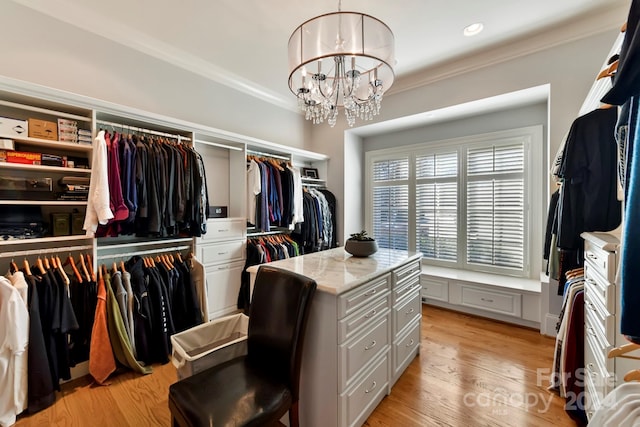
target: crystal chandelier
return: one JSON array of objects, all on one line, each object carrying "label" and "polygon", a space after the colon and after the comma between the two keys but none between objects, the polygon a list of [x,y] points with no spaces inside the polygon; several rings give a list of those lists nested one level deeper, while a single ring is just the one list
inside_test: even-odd
[{"label": "crystal chandelier", "polygon": [[394,78],[394,35],[388,26],[381,21],[369,15],[353,12],[342,12],[340,2],[337,12],[321,15],[304,22],[292,34],[288,42],[289,65],[289,88],[297,97],[300,108],[305,112],[305,118],[316,124],[326,121],[333,127],[336,123],[339,108],[343,106],[349,127],[353,126],[357,116],[363,120],[372,120],[380,111],[380,106],[384,91],[392,85]]}]

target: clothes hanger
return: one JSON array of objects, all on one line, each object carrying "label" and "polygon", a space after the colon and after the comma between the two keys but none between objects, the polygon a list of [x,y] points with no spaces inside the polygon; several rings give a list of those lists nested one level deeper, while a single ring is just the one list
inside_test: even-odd
[{"label": "clothes hanger", "polygon": [[96,280],[96,275],[93,266],[91,255],[87,254],[86,257],[87,266],[91,277],[91,280],[95,282]]},{"label": "clothes hanger", "polygon": [[176,255],[177,258],[180,263],[184,263],[183,262],[180,252],[177,252]]},{"label": "clothes hanger", "polygon": [[625,374],[623,378],[625,382],[638,381],[640,381],[640,369],[636,369],[630,371]]},{"label": "clothes hanger", "polygon": [[56,260],[56,267],[59,271],[64,280],[66,285],[69,286],[71,282],[66,272],[63,268],[60,258],[57,255],[51,258]]},{"label": "clothes hanger", "polygon": [[37,266],[39,270],[42,275],[46,274],[46,270],[43,264],[43,262],[41,258],[39,256],[37,259]]},{"label": "clothes hanger", "polygon": [[625,22],[621,27],[620,31],[623,33],[626,32],[627,28],[627,22]]},{"label": "clothes hanger", "polygon": [[608,358],[618,357],[632,359],[640,360],[640,357],[627,355],[627,354],[636,350],[640,349],[640,344],[630,343],[611,349],[608,353]]},{"label": "clothes hanger", "polygon": [[91,281],[91,277],[88,273],[83,254],[80,254],[79,256],[81,268],[82,268],[84,275],[85,276],[87,281]]},{"label": "clothes hanger", "polygon": [[13,258],[10,263],[10,271],[12,274],[16,274],[15,273],[20,270],[19,269],[17,265],[14,261]]},{"label": "clothes hanger", "polygon": [[70,252],[68,256],[68,257],[65,262],[64,261],[63,267],[67,265],[71,265],[73,272],[79,283],[83,283],[83,279],[82,276],[77,268],[75,264],[75,262]]},{"label": "clothes hanger", "polygon": [[122,273],[125,273],[126,271],[125,264],[123,260],[120,260],[120,268]]},{"label": "clothes hanger", "polygon": [[52,269],[51,268],[49,261],[50,260],[46,257],[44,257],[44,260],[43,260],[45,268],[48,270]]},{"label": "clothes hanger", "polygon": [[602,70],[598,75],[596,79],[596,80],[600,80],[600,79],[613,76],[617,70],[619,62],[619,58],[614,61],[608,67]]},{"label": "clothes hanger", "polygon": [[25,271],[27,275],[32,276],[31,269],[30,271],[30,266],[28,260],[25,258],[23,262],[23,266]]}]

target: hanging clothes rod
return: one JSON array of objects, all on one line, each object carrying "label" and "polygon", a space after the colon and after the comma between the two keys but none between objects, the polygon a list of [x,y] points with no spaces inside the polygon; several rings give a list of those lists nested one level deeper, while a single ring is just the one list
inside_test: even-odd
[{"label": "hanging clothes rod", "polygon": [[192,249],[192,247],[188,245],[184,245],[182,246],[168,247],[162,248],[152,249],[144,251],[140,251],[125,253],[118,253],[105,255],[101,255],[97,256],[97,260],[111,259],[120,258],[128,258],[134,256],[140,256],[158,253],[169,252],[177,252],[182,251],[188,249]]},{"label": "hanging clothes rod", "polygon": [[172,243],[176,244],[178,243],[191,242],[194,240],[191,238],[178,238],[174,239],[161,240],[141,241],[135,241],[124,243],[120,243],[108,245],[102,245],[98,244],[97,249],[99,251],[103,250],[116,249],[121,249],[134,247],[158,245]]},{"label": "hanging clothes rod", "polygon": [[101,120],[96,120],[96,123],[108,126],[117,127],[123,130],[126,128],[128,130],[135,131],[143,133],[166,137],[176,139],[180,141],[191,141],[191,138],[182,135],[166,133],[138,127],[128,125],[124,124]]},{"label": "hanging clothes rod", "polygon": [[197,139],[193,142],[198,143],[212,146],[224,148],[237,151],[242,151],[242,148],[233,146],[226,145],[224,144],[206,141],[202,140],[197,140]]},{"label": "hanging clothes rod", "polygon": [[290,232],[283,230],[276,230],[278,231],[253,232],[249,232],[246,234],[247,238],[258,237],[270,235],[284,234],[288,234]]},{"label": "hanging clothes rod", "polygon": [[8,252],[0,253],[0,258],[17,257],[24,257],[32,255],[40,255],[54,253],[61,253],[77,251],[92,250],[93,246],[91,245],[81,245],[79,246],[74,246],[51,248],[46,248],[27,250],[20,250]]},{"label": "hanging clothes rod", "polygon": [[269,157],[279,159],[287,160],[291,160],[290,157],[282,156],[269,153],[267,153],[246,149],[247,154],[253,154],[255,155]]}]

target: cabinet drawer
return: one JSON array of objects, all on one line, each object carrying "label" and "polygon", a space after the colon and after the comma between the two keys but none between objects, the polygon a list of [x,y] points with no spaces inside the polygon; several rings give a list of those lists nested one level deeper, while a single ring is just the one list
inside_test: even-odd
[{"label": "cabinet drawer", "polygon": [[420,280],[422,288],[422,297],[441,301],[448,302],[449,298],[449,284],[447,280],[443,279],[435,278],[423,275]]},{"label": "cabinet drawer", "polygon": [[591,382],[598,401],[601,401],[614,387],[614,378],[613,374],[600,364],[596,354],[599,350],[598,345],[590,335],[586,333],[585,348],[585,370],[584,375]]},{"label": "cabinet drawer", "polygon": [[245,240],[240,240],[241,241],[211,244],[199,244],[200,259],[204,265],[208,265],[226,263],[236,260],[243,260],[244,256]]},{"label": "cabinet drawer", "polygon": [[615,342],[615,316],[610,313],[606,310],[596,292],[590,283],[585,282],[585,314],[591,317],[595,326],[599,328],[600,331],[604,336],[608,342]]},{"label": "cabinet drawer", "polygon": [[615,270],[616,266],[615,261],[615,253],[607,251],[597,246],[593,243],[587,240],[586,239],[584,252],[585,264],[591,265],[607,282],[615,282]]},{"label": "cabinet drawer", "polygon": [[606,281],[595,272],[594,273],[592,265],[585,262],[584,271],[585,281],[591,291],[591,295],[599,300],[602,306],[611,314],[616,314],[616,286],[611,282]]},{"label": "cabinet drawer", "polygon": [[410,293],[414,288],[418,287],[419,290],[420,274],[421,273],[417,272],[410,276],[399,285],[394,285],[392,295],[393,293],[393,304],[395,304],[401,299]]},{"label": "cabinet drawer", "polygon": [[339,371],[340,380],[339,383],[339,389],[344,390],[355,380],[355,376],[364,369],[369,362],[379,354],[388,352],[389,345],[390,341],[389,336],[389,327],[388,316],[384,316],[368,331],[346,343],[340,346]]},{"label": "cabinet drawer", "polygon": [[385,395],[388,384],[389,360],[388,355],[376,361],[366,376],[350,390],[340,395],[339,401],[340,425],[350,427],[363,425],[367,418],[372,412]]},{"label": "cabinet drawer", "polygon": [[380,315],[384,315],[389,311],[390,305],[390,295],[387,293],[386,295],[382,295],[356,312],[343,319],[338,322],[339,336],[338,341],[341,343],[358,333],[362,328],[375,322]]},{"label": "cabinet drawer", "polygon": [[598,366],[602,367],[603,372],[607,371],[613,374],[614,370],[614,359],[608,357],[608,352],[613,347],[608,339],[596,324],[597,320],[594,319],[594,315],[587,309],[585,309],[585,338],[594,345],[592,347],[593,357],[597,362]]},{"label": "cabinet drawer", "polygon": [[206,268],[206,282],[208,309],[211,319],[219,316],[233,312],[237,307],[237,301],[241,280],[241,274],[244,267],[244,261],[234,263]]},{"label": "cabinet drawer", "polygon": [[522,310],[521,303],[522,295],[513,293],[502,292],[465,284],[459,284],[460,290],[461,305],[513,316],[520,317]]},{"label": "cabinet drawer", "polygon": [[338,299],[338,317],[339,319],[354,312],[358,309],[376,298],[381,294],[389,291],[389,285],[390,275],[388,274],[372,280],[371,282],[356,288],[347,292],[343,295],[340,295]]},{"label": "cabinet drawer", "polygon": [[421,309],[422,305],[420,295],[418,291],[419,288],[416,286],[412,296],[410,296],[394,307],[393,311],[394,327],[394,336],[403,330],[409,323],[421,317]]},{"label": "cabinet drawer", "polygon": [[584,405],[586,414],[589,422],[600,406],[600,396],[598,396],[591,376],[585,374],[585,386]]},{"label": "cabinet drawer", "polygon": [[408,330],[406,335],[404,335],[397,340],[393,345],[393,376],[394,380],[398,378],[415,353],[420,344],[420,322],[415,322]]},{"label": "cabinet drawer", "polygon": [[396,285],[411,276],[415,273],[421,270],[419,261],[414,261],[393,271],[393,280]]},{"label": "cabinet drawer", "polygon": [[200,239],[203,242],[217,241],[221,240],[242,239],[244,238],[246,231],[246,220],[241,219],[217,218],[215,219],[207,219],[207,233],[203,235]]}]

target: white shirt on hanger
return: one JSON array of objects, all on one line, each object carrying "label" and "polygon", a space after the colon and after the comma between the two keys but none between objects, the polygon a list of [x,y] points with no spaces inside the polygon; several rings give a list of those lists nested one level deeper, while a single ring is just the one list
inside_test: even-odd
[{"label": "white shirt on hanger", "polygon": [[90,186],[87,204],[85,219],[83,227],[88,237],[94,237],[98,224],[104,225],[115,216],[110,209],[110,196],[108,180],[108,169],[106,141],[104,137],[104,131],[100,131],[94,140]]},{"label": "white shirt on hanger", "polygon": [[20,413],[26,408],[27,400],[27,363],[29,332],[29,316],[27,308],[18,291],[5,276],[0,278],[0,372],[4,373],[0,377],[0,427],[12,426],[16,421],[16,415]]},{"label": "white shirt on hanger", "polygon": [[247,211],[246,218],[249,223],[255,225],[256,223],[256,196],[261,193],[261,172],[259,166],[255,160],[251,160],[247,173]]}]

